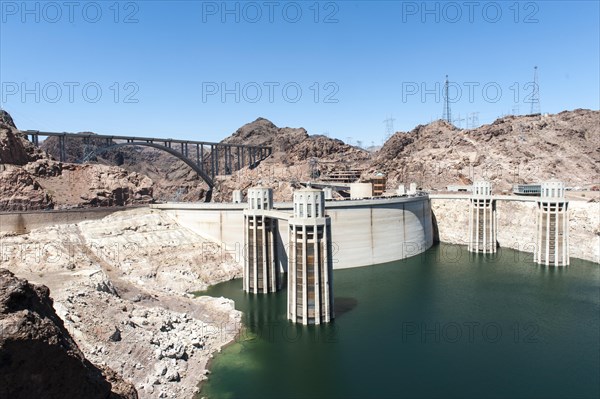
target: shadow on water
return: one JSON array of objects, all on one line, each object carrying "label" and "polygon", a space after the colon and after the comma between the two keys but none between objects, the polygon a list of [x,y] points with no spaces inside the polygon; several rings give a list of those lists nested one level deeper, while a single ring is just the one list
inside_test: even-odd
[{"label": "shadow on water", "polygon": [[356,308],[358,304],[358,300],[356,298],[348,297],[334,297],[334,303],[335,317],[338,318],[344,314],[349,312]]}]

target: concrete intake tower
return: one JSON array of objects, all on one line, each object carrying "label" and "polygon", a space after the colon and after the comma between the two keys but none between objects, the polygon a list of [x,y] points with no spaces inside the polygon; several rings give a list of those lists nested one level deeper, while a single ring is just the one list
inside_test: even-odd
[{"label": "concrete intake tower", "polygon": [[332,281],[333,267],[330,218],[324,213],[325,201],[323,191],[308,187],[294,192],[293,197],[293,216],[288,219],[289,233],[288,284],[288,319],[294,322],[304,324],[318,324],[330,322],[334,317],[333,285]]},{"label": "concrete intake tower", "polygon": [[470,252],[483,253],[495,253],[497,246],[496,235],[497,235],[496,212],[496,206],[495,201],[492,196],[492,186],[490,182],[486,181],[476,181],[473,185],[473,192],[470,199],[469,210],[469,230],[468,249]]},{"label": "concrete intake tower", "polygon": [[537,201],[537,239],[534,257],[536,263],[549,266],[565,266],[569,265],[569,244],[568,211],[568,201],[564,198],[565,188],[564,182],[544,182],[541,186],[541,196]]},{"label": "concrete intake tower", "polygon": [[244,291],[251,293],[268,293],[275,292],[280,289],[280,276],[277,255],[277,244],[276,240],[277,220],[265,214],[273,208],[273,193],[271,188],[257,187],[248,190],[248,207],[244,212],[244,239],[245,247],[243,285]]}]

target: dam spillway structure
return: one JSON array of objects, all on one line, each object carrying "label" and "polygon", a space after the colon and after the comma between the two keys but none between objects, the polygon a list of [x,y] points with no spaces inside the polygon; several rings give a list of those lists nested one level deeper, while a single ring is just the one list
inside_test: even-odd
[{"label": "dam spillway structure", "polygon": [[468,250],[475,253],[495,253],[497,248],[497,243],[496,238],[497,234],[496,211],[496,206],[495,201],[492,196],[492,186],[490,181],[476,181],[473,185],[472,193],[469,206],[469,227]]},{"label": "dam spillway structure", "polygon": [[273,207],[273,189],[262,187],[256,187],[248,190],[248,206],[244,213],[244,246],[245,250],[243,284],[244,291],[256,294],[277,292],[280,288],[280,280],[277,255],[277,245],[276,241],[277,231],[277,220],[266,215]]},{"label": "dam spillway structure", "polygon": [[333,267],[330,218],[325,215],[325,200],[323,191],[309,187],[293,192],[293,215],[288,219],[289,233],[288,282],[288,320],[306,325],[328,323],[334,318],[333,283],[332,285]]},{"label": "dam spillway structure", "polygon": [[539,264],[549,266],[569,266],[569,252],[568,201],[564,198],[565,190],[565,186],[563,182],[554,181],[541,183],[541,197],[536,201],[537,209],[537,237],[534,257],[534,261]]}]

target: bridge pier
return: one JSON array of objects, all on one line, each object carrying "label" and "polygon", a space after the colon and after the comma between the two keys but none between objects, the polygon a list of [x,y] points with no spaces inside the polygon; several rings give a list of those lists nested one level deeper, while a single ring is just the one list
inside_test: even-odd
[{"label": "bridge pier", "polygon": [[[214,166],[215,172],[215,176],[219,175],[219,149],[216,145],[214,148],[214,156],[212,157],[214,162],[215,168]],[[214,180],[214,175],[213,178]]]},{"label": "bridge pier", "polygon": [[32,134],[31,137],[31,142],[37,146],[39,146],[39,136],[37,135]]},{"label": "bridge pier", "polygon": [[486,181],[476,181],[473,185],[473,190],[469,206],[469,228],[468,251],[478,253],[495,253],[497,248],[497,242],[496,203],[492,196],[492,186],[490,182]]},{"label": "bridge pier", "polygon": [[257,187],[248,190],[248,209],[244,211],[244,232],[245,250],[243,284],[244,291],[255,294],[277,292],[280,288],[280,274],[278,269],[276,241],[277,237],[277,225],[276,220],[265,215],[265,211],[271,210],[273,206],[273,193],[271,188]]},{"label": "bridge pier", "polygon": [[65,162],[66,160],[66,156],[65,137],[66,136],[62,135],[60,136],[59,137],[59,161],[61,162]]},{"label": "bridge pier", "polygon": [[537,205],[537,239],[534,257],[536,263],[548,266],[568,266],[570,262],[569,245],[568,206],[568,202],[564,197],[565,187],[563,182],[544,182],[541,186],[541,197],[536,201]]},{"label": "bridge pier", "polygon": [[325,199],[323,191],[308,187],[294,192],[294,207],[293,216],[288,219],[289,231],[288,286],[288,319],[296,323],[300,323],[305,325],[327,323],[334,318],[334,306],[332,283],[333,269],[330,218],[324,214]]}]

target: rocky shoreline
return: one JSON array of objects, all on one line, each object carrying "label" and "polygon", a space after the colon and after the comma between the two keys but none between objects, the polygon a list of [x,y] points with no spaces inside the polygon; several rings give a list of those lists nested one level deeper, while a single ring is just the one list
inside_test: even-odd
[{"label": "rocky shoreline", "polygon": [[56,312],[86,358],[96,366],[109,368],[135,387],[140,398],[192,398],[199,390],[198,383],[207,378],[209,361],[215,352],[234,340],[240,329],[241,312],[235,310],[233,301],[224,298],[196,297],[191,293],[204,290],[210,285],[241,276],[241,267],[225,254],[214,255],[213,243],[181,227],[164,215],[148,209],[136,209],[116,213],[101,220],[42,228],[25,235],[0,237],[2,253],[0,266],[33,283],[48,285]]}]

